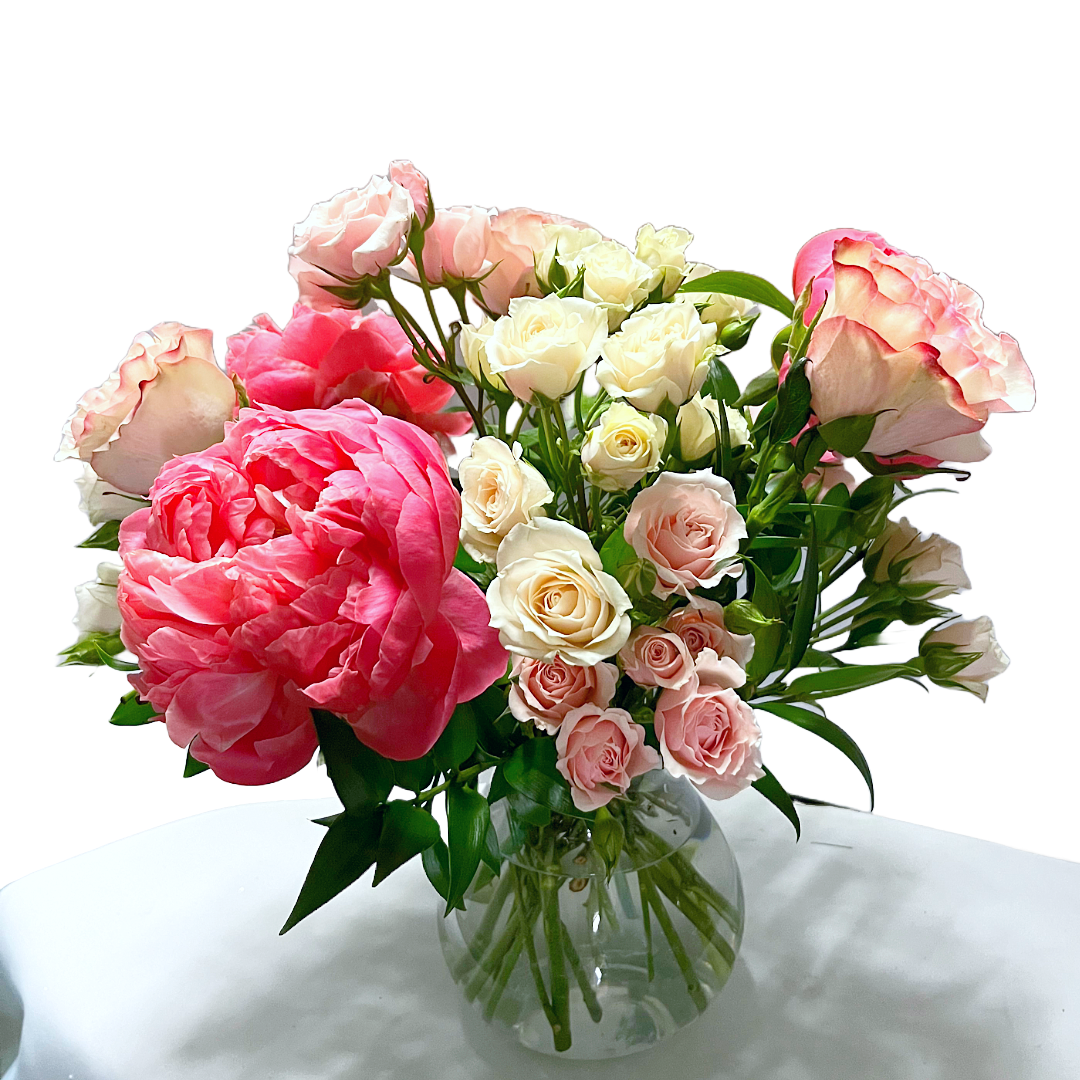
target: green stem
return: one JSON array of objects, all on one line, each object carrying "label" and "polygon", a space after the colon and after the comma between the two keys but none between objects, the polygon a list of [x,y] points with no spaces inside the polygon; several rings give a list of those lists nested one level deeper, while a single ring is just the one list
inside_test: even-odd
[{"label": "green stem", "polygon": [[638,878],[643,881],[647,899],[667,940],[686,983],[688,993],[699,1012],[703,1012],[707,1006],[707,1000],[685,948],[674,927],[653,882],[649,869],[640,869]]},{"label": "green stem", "polygon": [[[558,1020],[549,999],[540,967],[531,926],[526,924],[522,930],[522,934],[531,972],[541,1006],[553,1031],[558,1024]],[[528,887],[522,871],[516,865],[512,867],[515,890],[519,906],[523,909],[527,907],[526,892]]]},{"label": "green stem", "polygon": [[539,887],[542,901],[542,916],[548,953],[552,1007],[558,1023],[552,1026],[555,1049],[561,1051],[568,1049],[571,1043],[569,1000],[569,989],[563,945],[563,935],[559,905],[559,888],[561,879],[545,872],[540,877]]},{"label": "green stem", "polygon": [[437,786],[419,794],[414,798],[413,803],[417,805],[421,805],[432,800],[439,794],[444,791],[455,783],[462,783],[478,775],[490,767],[490,764],[480,764],[461,771]]},{"label": "green stem", "polygon": [[511,445],[518,440],[521,431],[530,411],[527,405],[522,404],[521,408],[521,412],[516,422],[510,439]]},{"label": "green stem", "polygon": [[520,941],[525,919],[522,913],[515,910],[511,915],[502,934],[488,954],[484,956],[479,966],[470,979],[464,991],[466,999],[471,1002],[476,998],[489,978],[493,978],[497,975],[501,962],[516,941]]},{"label": "green stem", "polygon": [[486,1020],[491,1020],[511,975],[516,966],[523,947],[522,933],[519,931],[505,957],[484,1008],[484,1016]]},{"label": "green stem", "polygon": [[718,932],[708,914],[694,903],[690,895],[676,878],[675,880],[661,872],[655,875],[655,885],[698,931],[704,937],[715,947],[730,967],[734,964],[735,955],[731,946]]},{"label": "green stem", "polygon": [[509,874],[505,874],[500,880],[476,933],[468,944],[468,951],[454,968],[452,974],[455,981],[459,982],[474,964],[480,963],[484,953],[487,949],[499,917],[512,887]]},{"label": "green stem", "polygon": [[645,881],[639,872],[638,878],[639,890],[647,951],[647,978],[649,982],[653,981],[655,975],[652,938],[652,925]]},{"label": "green stem", "polygon": [[602,1009],[596,996],[595,991],[582,964],[565,923],[560,921],[562,931],[564,952],[569,962],[574,975],[583,996],[584,1002],[591,1019],[598,1024],[602,1018]]}]

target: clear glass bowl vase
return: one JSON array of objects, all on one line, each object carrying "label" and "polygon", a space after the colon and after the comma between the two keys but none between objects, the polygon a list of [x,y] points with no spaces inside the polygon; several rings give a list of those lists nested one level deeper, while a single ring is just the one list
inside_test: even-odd
[{"label": "clear glass bowl vase", "polygon": [[438,919],[443,955],[466,998],[489,1022],[509,1030],[525,1047],[577,1059],[603,1059],[648,1049],[696,1019],[728,980],[741,940],[744,913],[741,881],[736,861],[716,821],[691,783],[658,770],[637,779],[625,799],[614,800],[607,806],[625,834],[621,852],[611,872],[597,848],[604,843],[587,821],[554,817],[550,825],[531,828],[513,843],[506,799],[496,803],[491,813],[503,852],[513,848],[497,875],[482,865],[461,909]]}]

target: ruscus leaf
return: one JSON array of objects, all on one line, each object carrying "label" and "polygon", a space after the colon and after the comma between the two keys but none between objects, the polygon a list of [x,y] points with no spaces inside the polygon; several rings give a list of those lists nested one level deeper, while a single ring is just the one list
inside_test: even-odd
[{"label": "ruscus leaf", "polygon": [[312,714],[329,776],[339,798],[348,812],[368,810],[386,799],[394,785],[395,777],[393,764],[359,741],[352,729],[343,719],[323,710],[313,710]]},{"label": "ruscus leaf", "polygon": [[793,802],[789,794],[770,771],[763,765],[764,777],[752,782],[752,786],[778,808],[788,819],[795,830],[797,839],[801,838],[801,823]]},{"label": "ruscus leaf", "polygon": [[765,279],[752,274],[738,271],[718,271],[685,283],[679,289],[679,293],[718,293],[737,296],[765,305],[778,311],[790,319],[794,313],[794,303],[775,286]]}]

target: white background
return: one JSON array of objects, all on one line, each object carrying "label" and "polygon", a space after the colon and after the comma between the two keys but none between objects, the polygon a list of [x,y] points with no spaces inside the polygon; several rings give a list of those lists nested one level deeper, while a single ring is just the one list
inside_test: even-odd
[{"label": "white background", "polygon": [[[983,293],[988,326],[1016,335],[1035,374],[1040,401],[1033,415],[994,417],[986,433],[996,451],[954,495],[931,495],[908,506],[912,519],[961,543],[975,588],[958,601],[966,615],[992,614],[1013,667],[993,685],[987,706],[963,694],[896,683],[837,700],[829,712],[861,742],[875,772],[881,814],[1080,861],[1077,806],[1075,388],[1077,358],[1074,32],[1064,5],[671,3],[642,8],[577,1],[571,4],[332,4],[21,4],[4,29],[4,307],[4,689],[0,737],[0,883],[99,844],[203,809],[248,801],[328,795],[329,784],[314,767],[267,789],[231,787],[209,774],[182,780],[183,754],[158,726],[119,730],[106,723],[125,680],[109,670],[56,669],[53,654],[73,640],[73,584],[93,576],[96,554],[71,547],[90,531],[78,512],[73,466],[50,461],[76,397],[111,372],[136,332],[166,318],[214,328],[217,348],[261,310],[284,322],[295,295],[284,257],[292,227],[312,204],[408,156],[430,175],[437,204],[527,205],[584,219],[627,243],[641,222],[687,225],[697,235],[691,254],[720,267],[755,271],[786,287],[795,251],[814,232],[843,225],[874,229]],[[834,750],[778,721],[766,730],[765,759],[792,791],[864,807],[859,776]],[[734,359],[742,381],[763,369],[775,321],[766,316],[750,347]]]}]

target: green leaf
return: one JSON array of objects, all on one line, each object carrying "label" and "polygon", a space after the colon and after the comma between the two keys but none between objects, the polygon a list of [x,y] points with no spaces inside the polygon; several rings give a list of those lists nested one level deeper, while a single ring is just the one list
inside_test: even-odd
[{"label": "green leaf", "polygon": [[311,819],[312,823],[328,828],[340,817],[342,816],[340,812],[320,818]]},{"label": "green leaf", "polygon": [[801,474],[806,475],[816,469],[828,447],[820,432],[820,425],[805,430],[799,438],[795,448],[794,463]]},{"label": "green leaf", "polygon": [[766,280],[755,275],[737,271],[718,271],[685,283],[678,290],[682,293],[692,292],[717,293],[738,296],[777,310],[788,318],[792,318],[794,311],[794,303],[776,287]]},{"label": "green leaf", "polygon": [[921,670],[911,664],[860,665],[850,664],[843,668],[812,673],[798,677],[789,685],[789,693],[796,695],[807,695],[812,694],[816,697],[834,696],[860,689],[899,677],[921,675]]},{"label": "green leaf", "polygon": [[755,406],[762,405],[776,394],[778,383],[778,377],[776,372],[771,370],[762,373],[752,379],[738,398],[732,403],[734,407]]},{"label": "green leaf", "polygon": [[447,905],[445,915],[449,913],[463,896],[471,883],[478,867],[485,847],[490,816],[488,802],[474,790],[455,784],[446,791],[449,860]]},{"label": "green leaf", "polygon": [[418,793],[426,789],[432,782],[435,772],[435,765],[431,753],[421,758],[403,761],[393,761],[394,782],[396,786]]},{"label": "green leaf", "polygon": [[709,372],[705,385],[706,393],[710,395],[718,402],[730,404],[738,399],[740,395],[739,386],[727,365],[719,357],[715,357],[710,361]]},{"label": "green leaf", "polygon": [[778,597],[763,569],[757,563],[752,563],[754,574],[753,606],[771,623],[759,634],[755,633],[755,651],[747,666],[747,677],[756,683],[771,672],[782,647],[786,629],[783,619],[783,611]]},{"label": "green leaf", "polygon": [[601,548],[599,553],[604,570],[617,578],[622,567],[637,560],[638,556],[635,550],[626,540],[622,528],[616,528],[607,539]]},{"label": "green leaf", "polygon": [[554,739],[542,737],[528,740],[520,746],[503,766],[504,776],[509,785],[522,794],[555,812],[569,816],[592,820],[595,813],[581,811],[574,805],[568,783],[556,768],[557,752]]},{"label": "green leaf", "polygon": [[489,821],[488,829],[485,835],[485,842],[481,852],[481,859],[492,872],[493,874],[498,875],[501,869],[503,859],[500,851],[497,833],[493,822]]},{"label": "green leaf", "polygon": [[773,443],[780,443],[792,439],[804,428],[810,417],[811,389],[806,371],[806,361],[793,363],[777,392],[777,407],[770,428],[770,438]]},{"label": "green leaf", "polygon": [[810,666],[822,668],[833,668],[846,666],[845,662],[841,660],[829,652],[808,648],[803,655],[802,666]]},{"label": "green leaf", "polygon": [[656,580],[656,567],[649,561],[640,557],[625,539],[621,528],[616,528],[605,542],[600,551],[601,561],[605,571],[615,577],[632,598],[640,599],[651,596]]},{"label": "green leaf", "polygon": [[494,771],[492,775],[488,791],[488,799],[489,805],[493,805],[501,799],[507,797],[513,789],[508,784],[503,773],[502,765],[500,764]]},{"label": "green leaf", "polygon": [[839,418],[819,426],[818,431],[830,449],[846,457],[854,457],[861,452],[872,434],[879,413],[873,413]]},{"label": "green leaf", "polygon": [[458,705],[452,714],[449,722],[437,741],[433,750],[436,766],[443,772],[448,772],[459,767],[473,752],[477,741],[477,724],[474,711],[470,703],[466,702]]},{"label": "green leaf", "polygon": [[801,837],[801,823],[793,802],[789,794],[770,771],[763,765],[765,776],[753,782],[752,786],[778,808],[788,819],[794,827],[797,839]]},{"label": "green leaf", "polygon": [[190,749],[188,749],[183,774],[183,778],[189,778],[200,774],[210,769],[210,767],[192,756]]},{"label": "green leaf", "polygon": [[62,657],[61,666],[81,665],[100,666],[106,663],[102,656],[111,657],[123,651],[124,647],[118,632],[92,631],[82,635],[76,643],[57,654]]},{"label": "green leaf", "polygon": [[811,732],[832,745],[847,757],[857,767],[869,790],[871,811],[873,810],[875,798],[873,782],[869,767],[863,754],[853,739],[842,729],[823,715],[796,705],[780,702],[755,703],[754,707],[770,712]]},{"label": "green leaf", "polygon": [[[432,845],[424,850],[421,855],[422,863],[426,876],[439,895],[445,900],[449,892],[449,853],[446,845],[440,838]],[[463,910],[465,904],[459,899],[454,906]]]},{"label": "green leaf", "polygon": [[393,764],[359,741],[350,725],[340,718],[324,710],[311,710],[329,776],[337,794],[346,810],[353,812],[367,811],[387,798],[394,784],[395,776]]},{"label": "green leaf", "polygon": [[403,800],[395,800],[388,803],[385,808],[378,848],[376,869],[372,883],[375,887],[396,869],[435,843],[440,837],[440,826],[430,813]]},{"label": "green leaf", "polygon": [[818,550],[815,518],[811,515],[808,542],[799,590],[791,625],[789,657],[786,671],[790,671],[798,666],[809,643],[817,610],[819,593]]},{"label": "green leaf", "polygon": [[517,820],[525,824],[540,827],[547,826],[551,821],[551,811],[547,806],[535,801],[515,789],[511,789],[508,795],[507,800],[511,810],[511,821]]},{"label": "green leaf", "polygon": [[872,476],[857,487],[851,496],[849,505],[852,512],[851,527],[859,535],[867,539],[873,539],[884,530],[891,507],[895,488],[895,482],[888,476]]},{"label": "green leaf", "polygon": [[486,569],[485,565],[472,557],[460,543],[453,564],[455,568],[471,576],[476,577],[483,575]]},{"label": "green leaf", "polygon": [[114,670],[127,673],[138,672],[139,668],[137,664],[119,660],[105,650],[100,643],[95,643],[97,653],[100,663]]},{"label": "green leaf", "polygon": [[82,549],[97,549],[117,551],[119,547],[118,533],[121,522],[117,520],[104,522],[100,527],[85,540],[76,546]]},{"label": "green leaf", "polygon": [[360,813],[347,812],[340,815],[329,827],[317,851],[291,913],[278,934],[283,934],[357,880],[375,862],[378,855],[384,812],[382,806]]},{"label": "green leaf", "polygon": [[791,336],[795,328],[793,323],[789,323],[777,332],[770,346],[770,359],[773,367],[777,372],[781,368],[783,360],[789,349]]},{"label": "green leaf", "polygon": [[139,726],[147,724],[162,718],[151,704],[140,700],[136,691],[131,691],[121,698],[109,722],[117,726]]}]

